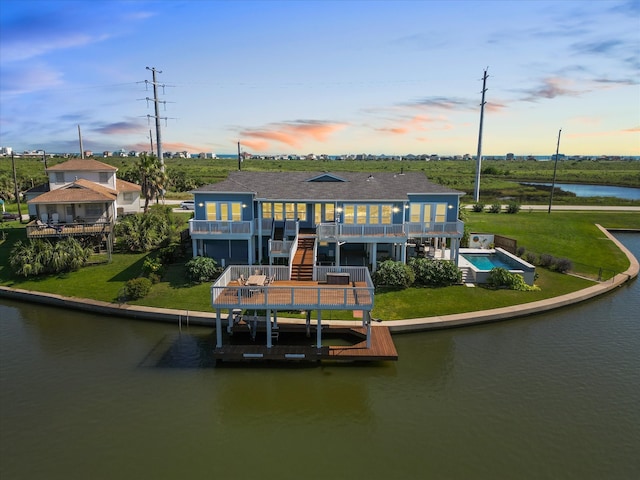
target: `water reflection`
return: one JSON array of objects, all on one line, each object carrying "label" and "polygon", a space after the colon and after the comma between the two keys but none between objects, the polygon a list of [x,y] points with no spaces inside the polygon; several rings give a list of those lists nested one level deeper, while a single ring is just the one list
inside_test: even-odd
[{"label": "water reflection", "polygon": [[[633,282],[606,296],[565,309],[508,322],[416,334],[395,335],[400,361],[369,365],[226,365],[213,367],[207,359],[213,341],[211,328],[191,327],[180,332],[177,325],[132,321],[5,301],[0,301],[0,478],[209,478],[213,475],[222,478],[447,478],[451,479],[540,478],[635,478],[640,470],[640,412],[636,406],[640,393],[640,321],[640,282]],[[624,243],[640,257],[640,236],[622,236]]]}]

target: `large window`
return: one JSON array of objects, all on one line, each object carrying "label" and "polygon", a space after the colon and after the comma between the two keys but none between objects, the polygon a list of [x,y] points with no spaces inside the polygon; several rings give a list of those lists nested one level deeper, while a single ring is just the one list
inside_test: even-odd
[{"label": "large window", "polygon": [[348,204],[344,206],[344,216],[343,223],[348,224],[392,224],[392,213],[393,209],[391,204],[360,204],[354,205]]},{"label": "large window", "polygon": [[437,222],[441,223],[446,221],[447,203],[426,203],[422,204],[418,203],[413,203],[410,207],[410,222],[415,223],[422,223]]},{"label": "large window", "polygon": [[205,204],[207,220],[214,221],[242,221],[242,206],[241,202],[208,202]]},{"label": "large window", "polygon": [[282,220],[294,220],[298,219],[301,221],[307,221],[307,205],[303,203],[288,202],[284,203],[278,202],[264,202],[262,205],[262,217],[267,219]]}]

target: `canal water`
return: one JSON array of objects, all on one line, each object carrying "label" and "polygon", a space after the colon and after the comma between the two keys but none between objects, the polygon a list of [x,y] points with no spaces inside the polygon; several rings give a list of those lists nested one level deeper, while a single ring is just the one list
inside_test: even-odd
[{"label": "canal water", "polygon": [[[499,479],[633,479],[640,471],[640,282],[635,281],[604,297],[558,311],[506,322],[395,337],[400,361],[370,365],[214,367],[205,355],[212,339],[209,329],[150,323],[99,316],[0,300],[0,479],[201,479]],[[618,237],[640,258],[640,235],[623,234]]]},{"label": "canal water", "polygon": [[[640,188],[634,187],[625,187],[602,185],[580,184],[555,183],[555,187],[565,191],[573,193],[578,197],[611,197],[628,200],[640,200]],[[539,185],[551,187],[552,183],[546,183],[526,182],[525,185]]]}]

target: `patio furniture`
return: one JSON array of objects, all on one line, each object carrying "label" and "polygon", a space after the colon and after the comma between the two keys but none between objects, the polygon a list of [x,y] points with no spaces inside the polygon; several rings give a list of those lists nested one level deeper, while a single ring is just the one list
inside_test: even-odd
[{"label": "patio furniture", "polygon": [[330,272],[326,274],[327,280],[327,284],[338,285],[349,285],[350,281],[350,273],[334,272]]}]

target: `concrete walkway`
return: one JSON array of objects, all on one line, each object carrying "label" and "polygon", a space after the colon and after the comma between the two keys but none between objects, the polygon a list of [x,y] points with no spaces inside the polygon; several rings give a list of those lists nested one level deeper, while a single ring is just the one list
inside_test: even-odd
[{"label": "concrete walkway", "polygon": [[[440,316],[387,321],[383,323],[394,333],[404,333],[457,327],[506,320],[535,314],[581,302],[609,292],[636,278],[640,269],[638,261],[627,248],[603,227],[597,225],[600,230],[624,252],[630,262],[630,266],[625,272],[618,274],[611,280],[572,293],[535,302],[488,310]],[[0,297],[101,314],[118,316],[144,320],[168,322],[183,326],[192,325],[215,326],[215,316],[214,312],[201,312],[110,303],[94,300],[31,291],[0,286]],[[361,321],[326,321],[325,324],[334,324],[360,326]],[[279,322],[297,323],[304,324],[306,320],[279,318]]]}]

